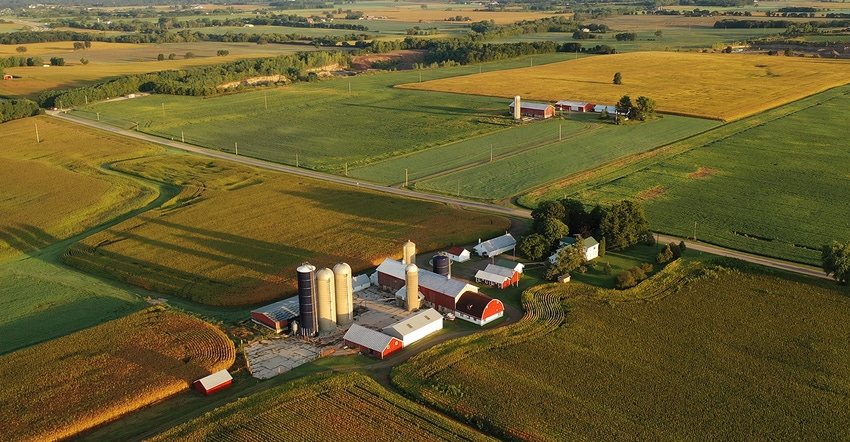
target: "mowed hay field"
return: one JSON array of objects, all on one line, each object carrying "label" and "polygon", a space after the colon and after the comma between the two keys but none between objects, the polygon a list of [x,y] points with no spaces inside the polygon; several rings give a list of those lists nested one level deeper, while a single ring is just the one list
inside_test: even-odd
[{"label": "mowed hay field", "polygon": [[[556,101],[566,99],[613,105],[625,94],[634,100],[641,95],[656,99],[659,111],[729,121],[739,119],[850,82],[846,74],[850,61],[761,55],[664,52],[639,52],[581,58],[564,62],[497,73],[485,73],[458,78],[438,80],[397,86],[401,88],[506,97],[521,96],[527,100]],[[616,72],[621,72],[624,84],[614,85],[612,79]]]},{"label": "mowed hay field", "polygon": [[[550,189],[537,200],[561,198],[567,194],[591,204],[612,202],[627,198],[641,198],[654,230],[682,237],[693,237],[695,222],[697,239],[731,248],[818,266],[821,262],[821,247],[835,240],[845,241],[849,238],[847,229],[850,212],[846,198],[850,183],[847,165],[850,160],[842,115],[850,114],[850,86],[844,86],[724,126],[654,152],[655,156],[636,158],[627,164],[617,164],[569,183]],[[523,197],[522,203],[532,207],[531,198]]]},{"label": "mowed hay field", "polygon": [[[133,209],[139,208],[155,199],[158,193],[135,180],[106,171],[101,166],[109,162],[162,152],[162,149],[151,144],[86,129],[48,117],[38,117],[12,121],[0,124],[0,184],[3,196],[0,200],[0,260],[24,253],[30,252],[70,237]],[[41,141],[36,142],[36,129]]]},{"label": "mowed hay field", "polygon": [[150,439],[155,442],[176,440],[191,441],[270,440],[283,441],[326,440],[359,442],[364,440],[393,442],[401,440],[424,441],[445,441],[449,440],[486,441],[495,440],[387,390],[372,379],[362,374],[349,373],[312,376],[231,403]]},{"label": "mowed hay field", "polygon": [[[850,438],[850,385],[849,346],[850,298],[846,289],[827,281],[814,282],[703,264],[675,263],[635,289],[624,292],[595,289],[582,285],[546,285],[526,292],[523,299],[561,298],[569,311],[560,327],[541,325],[536,334],[527,332],[524,322],[477,338],[486,347],[470,354],[471,342],[450,343],[427,350],[396,370],[392,381],[416,397],[509,438],[540,440],[843,440]],[[559,309],[531,309],[534,322],[558,324]]]},{"label": "mowed hay field", "polygon": [[194,380],[232,365],[235,360],[234,344],[219,330],[198,319],[160,307],[152,308],[24,350],[0,357],[0,376],[6,384],[0,393],[0,431],[5,439],[41,441],[66,438],[187,389]]},{"label": "mowed hay field", "polygon": [[164,293],[174,294],[202,303],[214,305],[246,305],[272,300],[295,292],[295,268],[306,260],[321,267],[347,261],[356,273],[372,267],[388,256],[400,256],[402,242],[413,240],[421,252],[468,242],[483,235],[501,233],[510,226],[510,221],[503,217],[457,210],[444,205],[397,197],[358,188],[250,168],[228,162],[184,155],[141,159],[114,165],[117,170],[180,185],[185,190],[158,210],[150,211],[89,237],[72,247],[64,258],[66,263],[86,271]]}]

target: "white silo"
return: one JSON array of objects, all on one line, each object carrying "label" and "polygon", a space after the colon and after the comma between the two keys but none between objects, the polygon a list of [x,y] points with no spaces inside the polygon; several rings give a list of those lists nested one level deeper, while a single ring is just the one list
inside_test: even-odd
[{"label": "white silo", "polygon": [[405,267],[406,301],[406,309],[410,311],[417,310],[420,306],[418,284],[418,267],[414,264],[409,264]]},{"label": "white silo", "polygon": [[416,246],[412,241],[408,240],[403,246],[403,264],[414,264],[415,260]]},{"label": "white silo", "polygon": [[521,97],[518,95],[514,97],[514,102],[513,117],[516,121],[517,120],[521,119]]},{"label": "white silo", "polygon": [[319,332],[323,334],[330,333],[336,330],[336,320],[334,286],[334,275],[332,270],[327,268],[322,268],[316,273],[317,291],[317,298],[318,324]]},{"label": "white silo", "polygon": [[353,322],[353,291],[351,269],[347,263],[339,263],[333,267],[335,286],[335,302],[337,325],[346,326]]}]

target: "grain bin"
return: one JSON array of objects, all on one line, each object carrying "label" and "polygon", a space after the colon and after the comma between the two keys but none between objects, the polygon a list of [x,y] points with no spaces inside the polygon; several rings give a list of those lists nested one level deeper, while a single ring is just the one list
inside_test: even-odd
[{"label": "grain bin", "polygon": [[336,330],[335,292],[334,275],[333,271],[328,268],[321,268],[316,274],[317,298],[318,324],[320,333],[325,334],[330,333]]},{"label": "grain bin", "polygon": [[316,267],[307,263],[305,263],[297,268],[297,277],[300,317],[300,322],[299,335],[304,336],[313,336],[318,330],[317,318],[315,300],[316,295],[315,290],[315,273]]},{"label": "grain bin", "polygon": [[352,323],[353,319],[353,296],[352,275],[350,266],[345,263],[339,263],[333,267],[335,286],[335,304],[337,325],[346,326]]},{"label": "grain bin", "polygon": [[440,275],[448,277],[450,276],[450,258],[445,255],[435,255],[432,259],[433,268],[433,272]]},{"label": "grain bin", "polygon": [[415,244],[411,241],[407,241],[403,246],[403,264],[415,264],[415,258],[416,248]]},{"label": "grain bin", "polygon": [[418,309],[420,305],[419,300],[418,275],[418,267],[414,264],[409,264],[405,267],[406,299],[406,310],[411,311]]}]

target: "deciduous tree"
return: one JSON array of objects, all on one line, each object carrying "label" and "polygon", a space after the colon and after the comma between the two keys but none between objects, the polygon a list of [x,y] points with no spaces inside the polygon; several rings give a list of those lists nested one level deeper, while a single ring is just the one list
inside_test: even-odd
[{"label": "deciduous tree", "polygon": [[616,72],[614,75],[613,80],[613,84],[617,85],[621,85],[622,83],[622,76],[620,72]]},{"label": "deciduous tree", "polygon": [[541,259],[548,250],[550,245],[542,235],[537,233],[535,233],[527,236],[522,239],[519,245],[519,251],[529,259],[535,261]]},{"label": "deciduous tree", "polygon": [[822,249],[822,265],[823,269],[827,275],[832,275],[832,277],[842,285],[846,285],[850,276],[850,242],[844,243],[833,241],[832,245],[825,245]]}]

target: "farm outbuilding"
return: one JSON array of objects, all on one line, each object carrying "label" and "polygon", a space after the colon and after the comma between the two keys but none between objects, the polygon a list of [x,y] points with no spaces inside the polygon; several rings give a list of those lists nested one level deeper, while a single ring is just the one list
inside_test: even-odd
[{"label": "farm outbuilding", "polygon": [[251,311],[251,318],[253,322],[267,327],[273,330],[278,334],[290,328],[292,321],[299,317],[299,298],[295,296]]},{"label": "farm outbuilding", "polygon": [[442,329],[443,327],[443,318],[441,314],[432,308],[430,308],[384,328],[383,332],[388,335],[400,339],[405,347],[425,337]]},{"label": "farm outbuilding", "polygon": [[363,354],[376,356],[382,359],[403,348],[403,344],[401,340],[381,332],[364,327],[353,323],[343,338],[346,346],[357,349]]},{"label": "farm outbuilding", "polygon": [[196,390],[208,395],[227,387],[232,384],[232,377],[226,369],[209,375],[203,378],[194,381],[193,386]]},{"label": "farm outbuilding", "polygon": [[488,264],[484,270],[478,270],[474,277],[476,282],[503,289],[519,281],[518,277],[514,280],[516,274],[513,270],[493,264]]},{"label": "farm outbuilding", "polygon": [[477,292],[466,292],[458,298],[457,308],[455,312],[456,317],[482,326],[504,315],[504,304],[499,300]]},{"label": "farm outbuilding", "polygon": [[13,76],[8,74],[4,74],[3,79],[6,80],[12,80],[13,78]]},{"label": "farm outbuilding", "polygon": [[595,105],[591,103],[565,100],[561,100],[555,103],[555,109],[560,111],[583,112],[593,112]]},{"label": "farm outbuilding", "polygon": [[459,262],[463,262],[468,261],[471,257],[470,251],[464,248],[460,247],[454,247],[449,249],[446,253],[452,261]]},{"label": "farm outbuilding", "polygon": [[[538,118],[549,118],[555,116],[555,107],[549,104],[541,103],[537,103],[521,102],[520,107],[520,115]],[[514,109],[516,104],[512,102],[509,107],[512,115],[515,115]]]},{"label": "farm outbuilding", "polygon": [[500,258],[496,263],[496,265],[503,267],[512,269],[515,273],[522,274],[524,269],[525,264],[510,259]]},{"label": "farm outbuilding", "polygon": [[516,245],[516,239],[509,233],[480,243],[474,246],[474,250],[479,256],[486,257],[493,257],[505,252],[515,249]]},{"label": "farm outbuilding", "polygon": [[[425,302],[438,309],[443,309],[451,311],[455,309],[456,299],[463,293],[467,291],[477,291],[477,287],[459,280],[450,278],[424,269],[418,269],[418,290],[424,297]],[[405,286],[405,263],[386,258],[378,267],[376,273],[377,286],[395,293]]]},{"label": "farm outbuilding", "polygon": [[365,289],[371,286],[371,281],[368,275],[362,274],[357,276],[352,279],[353,292],[357,292]]}]

